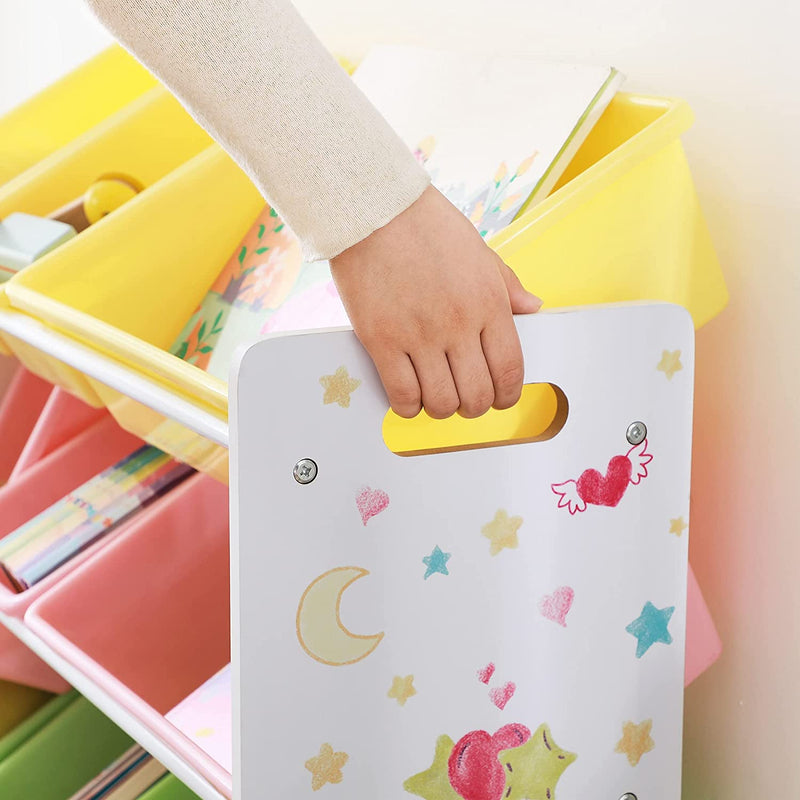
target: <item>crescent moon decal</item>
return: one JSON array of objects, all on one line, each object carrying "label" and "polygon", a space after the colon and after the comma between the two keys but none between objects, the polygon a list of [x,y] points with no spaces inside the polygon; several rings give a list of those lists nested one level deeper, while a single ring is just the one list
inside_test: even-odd
[{"label": "crescent moon decal", "polygon": [[369,574],[367,570],[357,567],[339,567],[322,574],[307,587],[299,603],[296,622],[298,640],[307,654],[319,662],[333,666],[353,664],[369,656],[377,647],[385,634],[381,633],[367,636],[352,634],[343,624],[340,617],[341,598],[346,589],[357,580]]}]

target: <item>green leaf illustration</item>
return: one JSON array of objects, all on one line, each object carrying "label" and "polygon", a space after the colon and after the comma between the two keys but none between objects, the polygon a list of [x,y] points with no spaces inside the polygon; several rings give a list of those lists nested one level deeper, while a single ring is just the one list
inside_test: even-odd
[{"label": "green leaf illustration", "polygon": [[274,228],[273,231],[274,232],[276,233],[281,231],[284,228],[284,224],[282,222],[281,224]]},{"label": "green leaf illustration", "polygon": [[238,258],[239,263],[242,264],[246,256],[247,252],[247,247],[243,246],[240,251]]},{"label": "green leaf illustration", "polygon": [[277,213],[275,209],[274,208],[270,208],[270,212],[269,212],[271,217],[277,217]]},{"label": "green leaf illustration", "polygon": [[255,249],[255,253],[260,255],[269,250],[269,247],[265,246]]},{"label": "green leaf illustration", "polygon": [[259,225],[258,237],[259,241],[262,238],[266,228],[267,227],[263,224]]},{"label": "green leaf illustration", "polygon": [[182,341],[181,345],[176,354],[179,359],[185,359],[188,349],[188,341]]},{"label": "green leaf illustration", "polygon": [[198,352],[203,354],[211,352],[213,350],[212,346],[208,345],[206,345],[201,348],[200,348]]}]

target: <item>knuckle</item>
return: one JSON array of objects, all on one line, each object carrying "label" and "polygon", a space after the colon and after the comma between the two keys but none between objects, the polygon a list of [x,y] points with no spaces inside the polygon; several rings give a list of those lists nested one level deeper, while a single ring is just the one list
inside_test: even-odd
[{"label": "knuckle", "polygon": [[420,410],[421,404],[421,399],[420,392],[412,386],[403,386],[397,388],[390,392],[390,401],[394,410],[400,413],[399,408],[407,413],[412,412],[412,416]]},{"label": "knuckle", "polygon": [[482,415],[491,408],[495,398],[494,392],[489,390],[482,390],[470,393],[463,401],[459,410],[460,415],[467,418],[475,418]]},{"label": "knuckle", "polygon": [[442,419],[449,418],[457,412],[459,405],[458,398],[443,396],[435,397],[425,406],[428,415],[435,419]]},{"label": "knuckle", "polygon": [[495,384],[499,393],[510,393],[521,390],[524,374],[524,367],[521,360],[515,360],[503,364],[495,370],[493,376]]}]

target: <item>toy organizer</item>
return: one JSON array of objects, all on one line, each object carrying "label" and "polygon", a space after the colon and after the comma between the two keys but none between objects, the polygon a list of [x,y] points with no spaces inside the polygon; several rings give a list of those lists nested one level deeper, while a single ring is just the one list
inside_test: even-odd
[{"label": "toy organizer", "polygon": [[[63,475],[93,474],[145,440],[206,473],[191,479],[28,592],[16,595],[0,585],[0,674],[59,690],[71,682],[203,798],[231,797],[235,780],[164,718],[167,711],[213,675],[230,659],[228,612],[228,384],[167,352],[264,203],[248,178],[159,85],[118,48],[112,48],[0,121],[4,151],[0,166],[0,219],[16,210],[45,216],[77,197],[101,176],[125,176],[141,189],[134,198],[0,286],[0,343],[25,366],[0,410],[0,429],[12,431],[14,445],[0,466],[9,482],[0,492],[0,527],[7,531],[64,492]],[[547,299],[548,307],[579,306],[640,300],[665,301],[685,306],[698,328],[720,311],[728,298],[679,137],[693,122],[689,107],[681,100],[618,94],[547,199],[523,213],[489,242],[530,288]],[[691,571],[688,580],[686,682],[716,659],[720,644]],[[522,436],[532,423],[513,410],[484,420],[481,437],[505,439]],[[403,451],[428,433],[418,427],[413,435],[390,417],[385,424]],[[437,428],[437,442],[446,450],[461,435],[457,424]],[[23,427],[12,406],[16,401],[27,417]],[[30,145],[39,129],[48,133]]]}]

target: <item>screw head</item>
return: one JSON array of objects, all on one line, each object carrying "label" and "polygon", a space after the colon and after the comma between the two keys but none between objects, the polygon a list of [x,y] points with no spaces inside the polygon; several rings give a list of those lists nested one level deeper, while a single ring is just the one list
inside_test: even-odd
[{"label": "screw head", "polygon": [[294,465],[293,472],[293,476],[296,481],[301,484],[309,484],[315,479],[318,473],[318,468],[316,463],[312,459],[306,458],[302,458]]},{"label": "screw head", "polygon": [[[636,446],[646,439],[647,435],[647,427],[642,421],[635,421],[628,426],[626,433],[627,441],[632,445]],[[635,796],[632,800],[636,800]]]},{"label": "screw head", "polygon": [[627,792],[620,797],[619,800],[637,800],[637,796],[633,793]]}]

